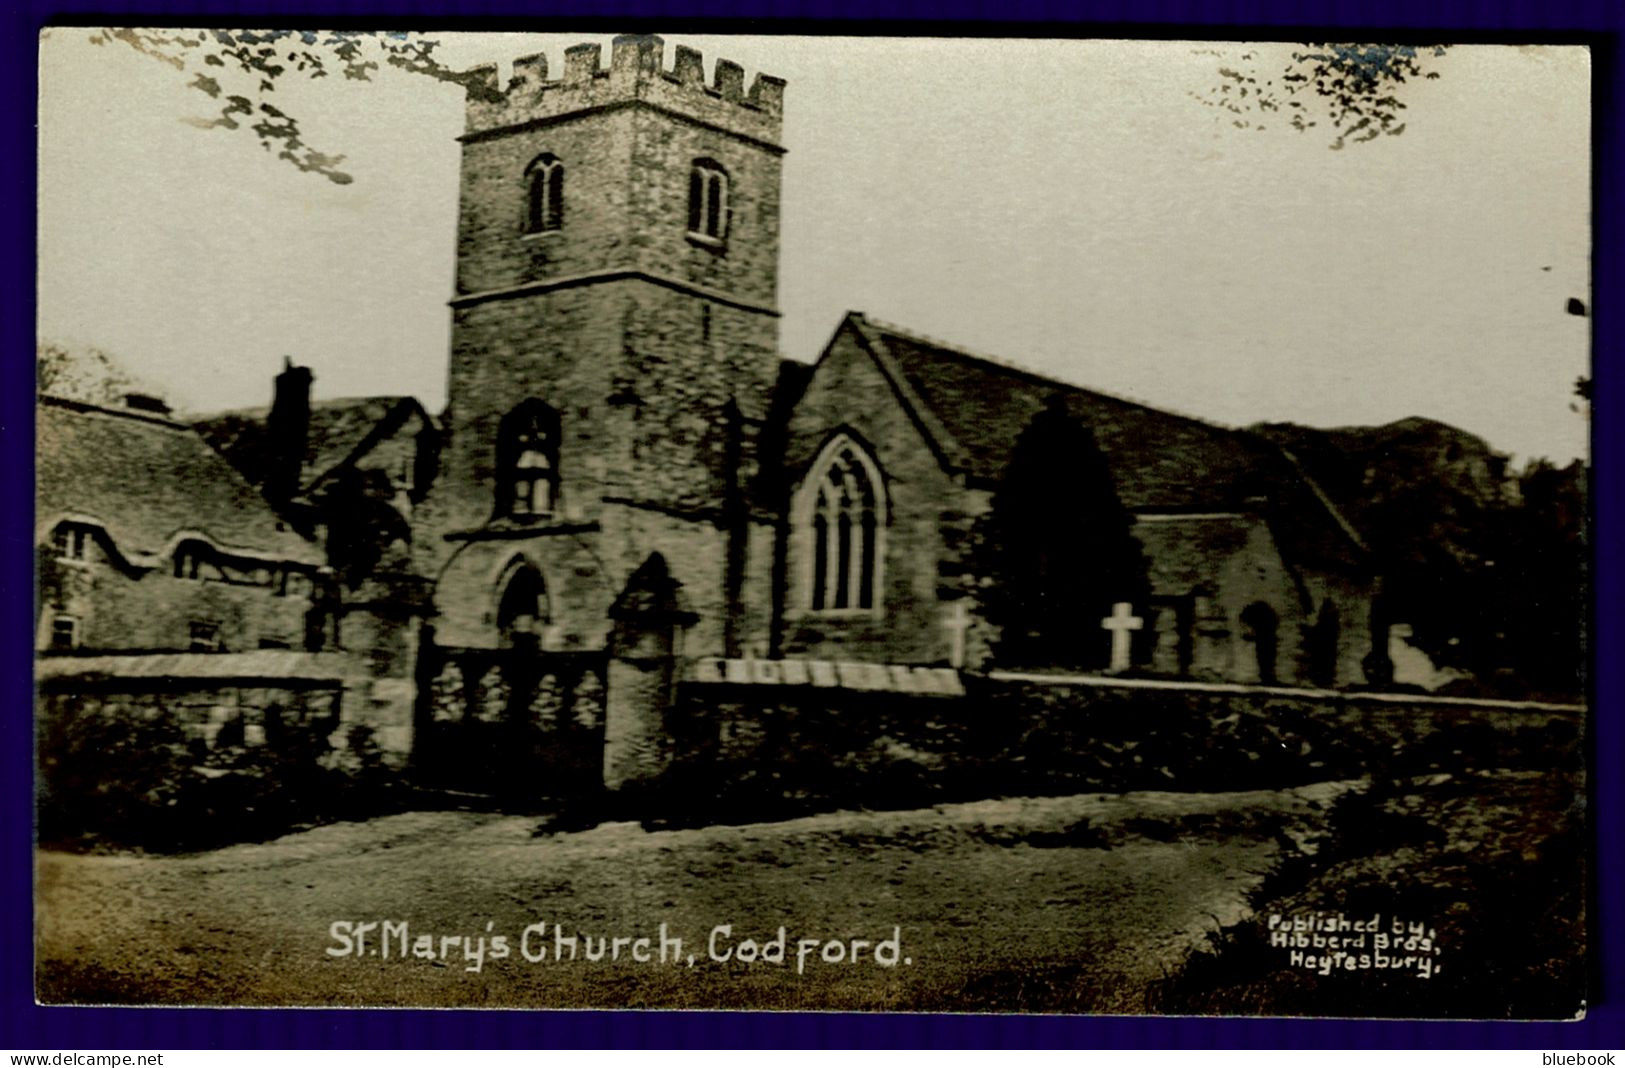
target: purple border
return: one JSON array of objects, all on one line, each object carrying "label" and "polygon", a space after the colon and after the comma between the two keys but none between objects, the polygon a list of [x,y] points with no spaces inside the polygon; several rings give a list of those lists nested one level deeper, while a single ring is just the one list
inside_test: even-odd
[{"label": "purple border", "polygon": [[[0,1045],[27,1050],[256,1047],[431,1048],[710,1046],[1332,1048],[1617,1048],[1625,1043],[1625,958],[1619,901],[1625,850],[1619,847],[1625,762],[1618,711],[1622,686],[1621,662],[1603,657],[1595,670],[1595,753],[1603,757],[1594,795],[1597,850],[1596,932],[1594,1009],[1580,1024],[1473,1024],[1394,1022],[718,1013],[47,1009],[32,1003],[31,786],[32,299],[34,290],[35,35],[47,21],[296,22],[350,20],[415,25],[429,18],[466,27],[534,25],[539,16],[568,17],[572,26],[637,29],[642,21],[700,29],[693,15],[760,20],[737,30],[830,30],[812,20],[847,20],[844,32],[922,32],[925,18],[952,20],[963,32],[1131,36],[1257,35],[1319,40],[1330,23],[1430,34],[1439,39],[1589,41],[1596,78],[1595,413],[1618,414],[1625,384],[1615,365],[1622,334],[1610,296],[1619,293],[1621,250],[1625,250],[1621,122],[1625,93],[1618,55],[1625,8],[1605,0],[1505,0],[1497,4],[1426,0],[1157,0],[997,0],[709,0],[572,0],[544,5],[514,0],[282,0],[182,0],[176,4],[136,0],[32,0],[6,6],[0,91],[5,107],[3,170],[8,231],[0,309],[6,356],[0,366],[0,588],[0,759],[3,905],[0,915]],[[1619,650],[1625,591],[1618,555],[1606,551],[1620,529],[1621,427],[1596,418],[1596,649]]]}]

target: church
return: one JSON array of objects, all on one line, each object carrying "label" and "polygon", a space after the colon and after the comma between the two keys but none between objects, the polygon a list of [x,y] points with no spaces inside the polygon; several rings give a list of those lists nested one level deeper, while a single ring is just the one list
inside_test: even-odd
[{"label": "church", "polygon": [[607,64],[598,45],[575,46],[552,75],[542,54],[517,60],[505,86],[492,66],[471,71],[462,159],[447,409],[441,417],[437,475],[413,513],[412,566],[432,590],[424,614],[436,642],[451,649],[498,650],[524,643],[560,655],[604,649],[632,576],[660,570],[681,613],[683,657],[827,660],[976,669],[998,666],[998,629],[979,613],[969,535],[995,501],[1019,437],[1041,411],[1062,410],[1094,439],[1145,561],[1144,597],[1076,620],[1087,640],[1131,632],[1109,667],[1152,677],[1324,687],[1362,684],[1387,636],[1372,613],[1379,586],[1360,536],[1288,451],[1255,436],[1051,379],[853,311],[846,315],[812,367],[779,356],[778,265],[784,81],[719,59],[708,83],[699,53],[646,35],[615,38]]}]

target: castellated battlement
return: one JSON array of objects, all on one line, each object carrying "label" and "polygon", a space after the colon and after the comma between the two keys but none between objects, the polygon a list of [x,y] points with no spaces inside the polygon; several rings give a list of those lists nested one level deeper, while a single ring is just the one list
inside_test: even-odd
[{"label": "castellated battlement", "polygon": [[482,135],[506,128],[560,119],[576,112],[592,111],[639,101],[679,113],[751,139],[779,145],[785,80],[759,72],[746,90],[743,67],[727,59],[717,59],[711,84],[705,84],[702,54],[686,46],[676,45],[671,68],[665,67],[663,38],[652,35],[621,35],[613,40],[609,65],[605,67],[600,44],[580,44],[565,50],[563,70],[550,79],[547,56],[539,53],[514,60],[512,76],[506,86],[499,85],[496,65],[484,65],[470,69],[465,137]]}]

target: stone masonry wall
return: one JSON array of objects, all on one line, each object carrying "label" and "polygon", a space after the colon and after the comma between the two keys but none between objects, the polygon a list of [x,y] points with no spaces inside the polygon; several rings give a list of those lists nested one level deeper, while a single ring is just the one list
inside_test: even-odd
[{"label": "stone masonry wall", "polygon": [[674,822],[696,823],[784,818],[843,807],[906,808],[959,800],[1147,789],[1230,790],[1277,788],[1348,778],[1470,773],[1495,768],[1581,770],[1582,708],[1439,701],[1393,695],[1284,694],[1255,689],[1218,692],[966,676],[964,698],[916,697],[833,688],[686,683],[671,718],[679,743],[661,815]]},{"label": "stone masonry wall", "polygon": [[[726,617],[727,538],[721,523],[735,475],[732,442],[739,421],[762,419],[777,366],[776,270],[778,250],[780,81],[760,75],[747,94],[739,66],[718,60],[715,85],[701,85],[699,54],[679,47],[668,71],[658,37],[618,37],[607,69],[596,46],[570,49],[563,72],[550,79],[545,56],[518,59],[511,84],[499,88],[492,68],[469,100],[463,159],[446,439],[439,480],[418,515],[418,568],[438,582],[435,600],[446,641],[483,647],[495,642],[496,588],[506,558],[521,555],[541,571],[547,586],[552,640],[567,648],[598,647],[607,633],[606,610],[633,570],[658,550],[701,620],[690,639],[704,652],[722,652]],[[551,518],[533,524],[496,519],[497,441],[502,416],[528,397],[541,399],[560,413],[559,504]],[[699,157],[717,161],[730,175],[730,224],[723,243],[696,239],[688,233],[689,174]],[[562,222],[556,231],[526,234],[526,168],[545,152],[564,166]]]},{"label": "stone masonry wall", "polygon": [[[456,290],[459,295],[500,289],[548,278],[561,278],[628,264],[632,226],[630,169],[635,116],[630,110],[607,114],[588,114],[545,127],[518,130],[499,137],[465,141],[462,155]],[[535,234],[526,234],[527,166],[544,152],[554,155],[564,164],[564,203],[561,229]]]},{"label": "stone masonry wall", "polygon": [[845,427],[866,445],[884,476],[887,496],[883,583],[877,612],[864,616],[820,616],[805,610],[804,563],[792,531],[787,551],[784,637],[786,654],[916,664],[946,663],[948,644],[939,597],[945,592],[941,564],[946,555],[941,530],[945,509],[956,512],[965,507],[964,491],[942,471],[928,445],[895,398],[886,379],[849,331],[842,331],[814,373],[790,420],[785,468],[796,485],[835,430]]},{"label": "stone masonry wall", "polygon": [[502,417],[527,398],[539,398],[557,410],[560,418],[560,499],[564,514],[589,518],[601,495],[618,485],[617,442],[624,440],[630,417],[608,405],[610,372],[620,353],[624,282],[484,303],[454,310],[449,377],[449,398],[440,475],[418,516],[420,572],[434,577],[450,551],[443,534],[478,529],[491,519],[496,507],[497,441]]},{"label": "stone masonry wall", "polygon": [[276,588],[177,578],[165,570],[130,572],[108,559],[100,542],[93,539],[82,561],[60,561],[42,557],[40,572],[41,620],[36,648],[49,648],[51,618],[60,613],[77,619],[79,648],[110,650],[187,650],[191,622],[215,623],[220,644],[227,651],[251,650],[269,642],[297,649],[303,647],[308,598],[301,595],[277,595]]}]

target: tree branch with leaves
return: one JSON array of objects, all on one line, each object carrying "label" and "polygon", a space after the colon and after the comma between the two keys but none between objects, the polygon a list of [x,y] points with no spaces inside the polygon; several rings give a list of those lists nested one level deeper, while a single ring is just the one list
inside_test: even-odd
[{"label": "tree branch with leaves", "polygon": [[1210,90],[1190,94],[1200,103],[1230,113],[1235,128],[1262,130],[1269,127],[1271,117],[1279,117],[1282,124],[1300,132],[1326,126],[1335,133],[1329,147],[1335,150],[1404,132],[1407,124],[1400,119],[1407,105],[1400,97],[1400,87],[1411,81],[1439,79],[1439,71],[1429,69],[1430,61],[1446,54],[1446,45],[1309,43],[1292,52],[1289,63],[1272,77],[1259,73],[1263,60],[1257,49],[1249,49],[1232,64],[1228,55],[1217,49],[1197,50],[1227,62],[1217,70],[1221,81]]},{"label": "tree branch with leaves", "polygon": [[304,172],[316,174],[343,185],[354,177],[340,168],[346,156],[321,150],[309,143],[298,119],[270,101],[279,83],[292,76],[315,80],[336,75],[348,81],[371,81],[381,70],[394,69],[458,85],[473,94],[490,94],[493,90],[466,72],[455,71],[441,63],[435,53],[440,42],[412,32],[108,28],[93,31],[89,41],[97,46],[123,45],[191,77],[186,85],[215,101],[219,111],[213,115],[182,120],[203,129],[249,130],[266,150]]}]

